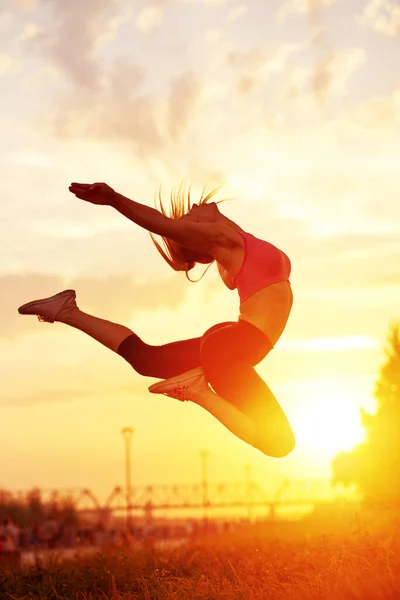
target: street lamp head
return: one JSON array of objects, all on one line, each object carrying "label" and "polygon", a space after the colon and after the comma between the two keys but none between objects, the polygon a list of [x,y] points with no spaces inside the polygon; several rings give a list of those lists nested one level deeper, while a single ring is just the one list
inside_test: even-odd
[{"label": "street lamp head", "polygon": [[131,439],[133,435],[133,428],[129,427],[125,427],[121,429],[122,436],[126,439]]}]

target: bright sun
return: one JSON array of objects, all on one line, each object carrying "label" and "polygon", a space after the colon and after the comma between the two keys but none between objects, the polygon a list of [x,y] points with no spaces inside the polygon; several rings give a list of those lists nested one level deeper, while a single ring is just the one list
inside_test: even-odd
[{"label": "bright sun", "polygon": [[325,458],[332,458],[341,451],[348,451],[365,439],[365,431],[361,424],[360,411],[360,404],[352,389],[341,382],[328,381],[316,381],[305,386],[299,404],[299,410],[294,417],[294,426],[299,447]]}]

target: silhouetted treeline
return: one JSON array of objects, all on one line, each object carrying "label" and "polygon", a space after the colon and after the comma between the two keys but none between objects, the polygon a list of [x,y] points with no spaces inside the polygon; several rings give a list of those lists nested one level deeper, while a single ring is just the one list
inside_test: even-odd
[{"label": "silhouetted treeline", "polygon": [[375,388],[375,397],[377,401],[377,413],[372,415],[362,410],[362,423],[366,430],[366,440],[352,451],[339,454],[332,463],[335,482],[349,484],[355,483],[364,494],[366,500],[370,502],[400,504],[400,334],[399,325],[390,327],[386,352],[387,358],[381,369]]},{"label": "silhouetted treeline", "polygon": [[77,510],[72,500],[68,498],[61,498],[53,499],[46,503],[42,501],[40,490],[34,489],[23,495],[19,494],[16,495],[5,490],[0,490],[0,523],[6,519],[10,519],[21,528],[29,527],[35,523],[40,523],[49,518],[54,519],[67,525],[76,525],[80,522]]}]

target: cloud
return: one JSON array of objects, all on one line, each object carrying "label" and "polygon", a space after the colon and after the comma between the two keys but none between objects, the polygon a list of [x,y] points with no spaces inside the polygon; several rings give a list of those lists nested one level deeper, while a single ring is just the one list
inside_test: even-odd
[{"label": "cloud", "polygon": [[[53,93],[53,105],[37,122],[39,128],[63,141],[83,139],[115,145],[136,157],[150,176],[169,182],[184,176],[194,179],[198,177],[197,166],[201,165],[201,172],[216,172],[224,174],[235,169],[230,157],[240,152],[233,147],[246,144],[253,135],[261,137],[262,132],[281,128],[281,124],[297,118],[302,124],[315,114],[315,98],[320,105],[332,99],[341,99],[345,93],[348,80],[365,59],[360,49],[344,53],[335,52],[323,57],[314,67],[293,68],[293,55],[297,52],[298,64],[303,60],[299,52],[308,49],[299,44],[287,43],[267,50],[259,46],[243,53],[224,39],[215,47],[204,50],[205,69],[196,65],[201,72],[192,71],[176,69],[173,78],[159,77],[159,67],[152,69],[153,59],[149,54],[145,59],[131,54],[121,57],[94,61],[93,42],[87,32],[86,39],[87,66],[94,64],[93,81],[85,87],[81,86],[76,78],[74,88]],[[61,68],[68,74],[72,68],[69,57],[63,62],[56,58]],[[157,53],[164,47],[164,42],[156,35]],[[268,96],[268,102],[255,94],[262,88]],[[210,131],[218,143],[210,146]],[[252,96],[251,111],[245,103]],[[106,21],[106,3],[101,18]],[[142,44],[150,43],[140,37]],[[234,138],[235,144],[228,142]]]},{"label": "cloud", "polygon": [[230,21],[234,21],[238,19],[248,13],[249,9],[247,4],[242,4],[238,6],[234,8],[233,8],[229,11],[228,18]]},{"label": "cloud", "polygon": [[38,0],[17,0],[17,4],[20,9],[24,12],[32,12],[36,10],[38,6]]},{"label": "cloud", "polygon": [[96,37],[93,43],[96,48],[98,48],[107,43],[111,42],[117,38],[118,32],[121,27],[130,23],[133,19],[135,11],[135,7],[130,3],[119,4],[119,12],[113,16],[105,20],[101,29],[97,30]]},{"label": "cloud", "polygon": [[[228,52],[226,61],[228,66],[233,69],[236,79],[236,90],[243,96],[253,94],[264,86],[268,86],[269,110],[272,122],[280,109],[287,118],[291,110],[299,109],[301,122],[305,121],[306,116],[303,111],[306,107],[309,112],[315,112],[316,105],[322,108],[338,100],[342,100],[346,96],[348,83],[351,78],[366,62],[366,51],[362,48],[354,48],[346,52],[330,50],[327,43],[322,49],[321,57],[310,66],[303,65],[302,59],[307,46],[299,44],[284,44],[273,51],[268,51],[263,48],[256,48],[246,52],[241,52],[235,49]],[[253,107],[253,114],[256,114],[256,109],[260,106],[257,102]],[[263,106],[263,115],[268,113]]]},{"label": "cloud", "polygon": [[0,337],[10,339],[37,330],[38,324],[34,316],[22,316],[17,313],[18,306],[35,299],[46,297],[65,289],[77,289],[77,303],[85,312],[89,312],[101,318],[117,321],[123,324],[131,317],[135,310],[146,311],[153,311],[164,307],[176,310],[184,301],[188,283],[184,277],[175,276],[172,284],[169,280],[158,280],[154,282],[138,282],[127,275],[101,278],[78,277],[66,280],[56,275],[45,275],[38,273],[31,273],[22,275],[4,275],[0,277],[0,288],[2,292],[0,322]]},{"label": "cloud", "polygon": [[[325,107],[331,92],[336,91],[343,95],[345,88],[345,83],[350,73],[358,67],[358,63],[364,61],[365,52],[359,48],[354,53],[340,53],[336,51],[327,33],[322,13],[324,9],[333,4],[337,0],[288,0],[276,17],[277,22],[285,22],[288,16],[301,13],[308,16],[312,31],[310,41],[312,46],[319,51],[320,56],[311,72],[304,68],[297,68],[289,77],[292,81],[292,93],[294,98],[298,95],[297,86],[309,82],[315,98],[320,107]],[[351,57],[356,64],[352,64]]]},{"label": "cloud", "polygon": [[[16,395],[5,395],[0,398],[0,406],[12,406],[16,408],[46,403],[65,402],[71,402],[95,398],[114,397],[129,394],[132,398],[135,393],[142,394],[146,390],[146,386],[140,378],[132,378],[132,383],[121,385],[115,380],[112,385],[102,382],[95,389],[93,386],[81,387],[60,388],[42,389],[31,393]],[[85,371],[81,372],[81,377],[79,378],[75,369],[73,377],[77,381],[81,382],[85,380]],[[57,370],[60,376],[62,372]]]},{"label": "cloud", "polygon": [[[273,189],[280,193],[281,203],[278,209],[282,217],[293,217],[303,221],[315,238],[343,236],[343,241],[347,243],[351,242],[348,236],[354,235],[355,243],[363,242],[362,236],[377,236],[380,242],[390,242],[400,223],[396,211],[391,211],[390,207],[395,206],[398,177],[390,162],[377,163],[374,148],[360,149],[354,154],[354,146],[346,145],[347,140],[357,140],[357,131],[354,136],[349,134],[350,123],[338,123],[332,122],[332,130],[340,140],[329,150],[330,134],[328,130],[326,139],[319,137],[315,140],[320,146],[320,158],[312,150],[312,138],[309,143],[310,154],[298,170],[295,165],[288,163],[286,173],[277,174]],[[392,152],[398,152],[398,144],[381,147],[381,155],[390,157]],[[378,201],[383,208],[372,214],[370,206],[376,206]],[[345,138],[341,140],[341,129],[343,129]],[[310,165],[309,173],[306,166]]]},{"label": "cloud", "polygon": [[[380,140],[387,155],[386,165],[375,160],[371,170],[371,174],[377,170],[385,173],[393,168],[393,154],[398,144],[398,134],[400,130],[400,85],[396,85],[388,94],[372,96],[361,102],[351,105],[332,122],[331,126],[336,136],[346,142],[355,141],[362,147],[363,153],[368,153],[370,148],[375,153],[376,142]],[[384,185],[387,181],[386,177],[382,181]]]},{"label": "cloud", "polygon": [[202,86],[195,79],[191,73],[187,73],[171,82],[170,94],[167,101],[168,109],[168,132],[172,139],[181,139],[186,129],[190,122],[191,117],[194,116],[196,108],[201,98]]},{"label": "cloud", "polygon": [[[145,67],[129,55],[117,60],[99,62],[100,76],[95,87],[86,90],[76,85],[72,92],[55,99],[56,105],[46,121],[51,131],[64,140],[89,139],[99,148],[111,143],[126,151],[126,157],[136,154],[135,169],[141,169],[150,178],[171,180],[176,177],[215,174],[224,182],[231,174],[243,198],[259,200],[263,197],[270,198],[282,190],[308,219],[308,209],[320,214],[320,208],[337,199],[337,163],[350,174],[343,187],[352,187],[340,208],[355,201],[354,187],[362,185],[366,178],[351,172],[356,161],[369,160],[376,149],[359,141],[371,135],[367,113],[382,112],[382,119],[387,119],[386,136],[390,121],[398,112],[394,93],[390,102],[383,99],[368,110],[362,103],[354,103],[349,113],[342,120],[322,121],[324,117],[316,108],[316,104],[332,106],[343,114],[345,110],[335,102],[344,98],[351,76],[365,63],[365,51],[360,48],[339,52],[326,53],[312,66],[309,55],[310,47],[288,44],[269,49],[260,46],[241,52],[239,46],[228,52],[225,38],[219,47],[211,50],[203,57],[208,70],[200,74],[184,71],[173,79],[166,77],[160,82],[160,69],[148,70],[152,60]],[[290,177],[279,172],[292,170],[307,172],[323,171],[325,180],[312,187],[311,201],[307,200],[308,183],[292,177],[297,184],[288,189]],[[325,3],[296,3],[298,9],[320,10]],[[328,211],[330,217],[323,222],[344,227],[344,221]],[[224,51],[228,61],[212,62],[215,55]],[[352,153],[346,150],[346,141],[353,138]],[[383,149],[389,149],[392,138],[388,136]],[[343,168],[341,156],[347,155],[348,164]],[[265,84],[262,96],[255,94]],[[240,187],[241,173],[246,174]],[[326,162],[326,168],[320,159],[321,154]],[[296,188],[299,183],[300,202]],[[151,43],[141,37],[143,44]],[[324,198],[316,203],[316,197]]]},{"label": "cloud", "polygon": [[358,297],[365,297],[369,295],[372,303],[374,292],[390,297],[391,289],[396,283],[395,279],[399,270],[397,266],[400,260],[400,251],[395,233],[390,234],[369,234],[343,233],[339,235],[315,237],[315,236],[293,236],[286,241],[284,245],[292,259],[293,267],[293,277],[299,287],[306,293],[317,296],[321,293],[325,300],[331,295],[340,296],[345,301],[351,298],[353,293]]},{"label": "cloud", "polygon": [[236,87],[239,92],[243,94],[250,94],[257,90],[259,87],[268,83],[270,78],[273,74],[280,73],[285,70],[292,55],[300,49],[300,44],[285,44],[273,51],[269,51],[259,48],[253,49],[247,52],[239,52],[236,48],[227,54],[227,64],[234,69],[236,80]]},{"label": "cloud", "polygon": [[155,100],[141,96],[139,90],[144,76],[142,71],[133,60],[126,58],[120,58],[115,60],[112,66],[104,76],[104,84],[97,89],[93,88],[85,93],[79,94],[74,91],[59,97],[53,110],[43,120],[43,124],[59,139],[78,138],[109,142],[118,141],[122,144],[128,143],[132,149],[146,155],[156,148],[161,148],[164,142],[160,131],[159,120],[157,112],[158,105]]},{"label": "cloud", "polygon": [[14,15],[11,11],[7,12],[4,9],[0,15],[0,31],[4,32],[11,28],[13,24],[15,16]]},{"label": "cloud", "polygon": [[371,27],[377,32],[384,35],[392,38],[400,36],[400,5],[395,0],[370,0],[370,1],[365,8],[361,16],[361,23]]},{"label": "cloud", "polygon": [[325,105],[331,95],[342,97],[346,92],[346,84],[351,75],[365,63],[365,49],[357,48],[347,53],[330,53],[319,61],[314,70],[311,76],[311,86],[317,100],[321,105]]},{"label": "cloud", "polygon": [[309,15],[312,20],[318,19],[320,11],[336,2],[338,0],[287,0],[279,11],[276,17],[277,22],[284,22],[291,16],[297,14],[304,14]]},{"label": "cloud", "polygon": [[211,29],[207,31],[206,30],[205,37],[206,42],[210,44],[214,44],[221,40],[222,34],[220,30],[216,29]]},{"label": "cloud", "polygon": [[4,73],[9,70],[12,66],[13,65],[13,61],[11,57],[7,54],[3,53],[0,53],[0,75]]},{"label": "cloud", "polygon": [[160,7],[151,6],[153,7],[146,7],[140,11],[135,21],[137,28],[144,33],[147,34],[151,33],[157,29],[161,25],[163,13],[163,9]]},{"label": "cloud", "polygon": [[40,37],[44,32],[43,28],[42,28],[37,25],[33,23],[28,23],[30,24],[26,24],[22,33],[19,37],[19,39],[23,40],[32,39],[38,37]]},{"label": "cloud", "polygon": [[191,123],[191,118],[201,98],[202,86],[191,73],[186,72],[170,82],[170,87],[162,97],[155,98],[141,94],[141,90],[145,77],[143,70],[138,67],[135,61],[128,58],[119,58],[114,61],[103,75],[103,85],[98,89],[89,90],[81,94],[74,91],[59,97],[53,110],[39,121],[53,134],[60,139],[84,138],[97,141],[112,142],[128,146],[143,159],[151,155],[162,157],[164,151],[171,155],[171,148],[168,144],[178,147],[187,128]]},{"label": "cloud", "polygon": [[110,20],[114,14],[110,15],[110,10],[119,5],[111,0],[87,0],[83,2],[76,0],[67,3],[62,0],[53,0],[50,5],[54,16],[52,25],[26,41],[30,49],[38,53],[60,68],[75,85],[85,89],[96,88],[100,85],[100,68],[95,59],[94,52],[98,39],[109,32]]},{"label": "cloud", "polygon": [[295,102],[299,102],[304,104],[311,99],[320,107],[325,107],[330,105],[333,101],[342,100],[347,94],[347,88],[350,78],[366,63],[366,54],[364,48],[354,48],[348,52],[330,51],[324,52],[321,58],[311,67],[296,66],[292,71],[287,74],[286,88],[288,96]]},{"label": "cloud", "polygon": [[179,4],[196,4],[214,6],[222,5],[227,4],[233,1],[234,0],[170,0],[170,2],[174,2]]}]

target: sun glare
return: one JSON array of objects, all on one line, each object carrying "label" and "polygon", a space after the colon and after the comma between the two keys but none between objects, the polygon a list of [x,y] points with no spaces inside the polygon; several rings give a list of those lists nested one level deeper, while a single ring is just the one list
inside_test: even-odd
[{"label": "sun glare", "polygon": [[294,417],[295,421],[294,425],[299,447],[325,458],[332,458],[341,451],[348,451],[363,441],[365,436],[365,431],[362,426],[360,412],[361,402],[350,387],[346,387],[345,383],[329,381],[314,382],[305,386],[301,400],[301,411]]}]

